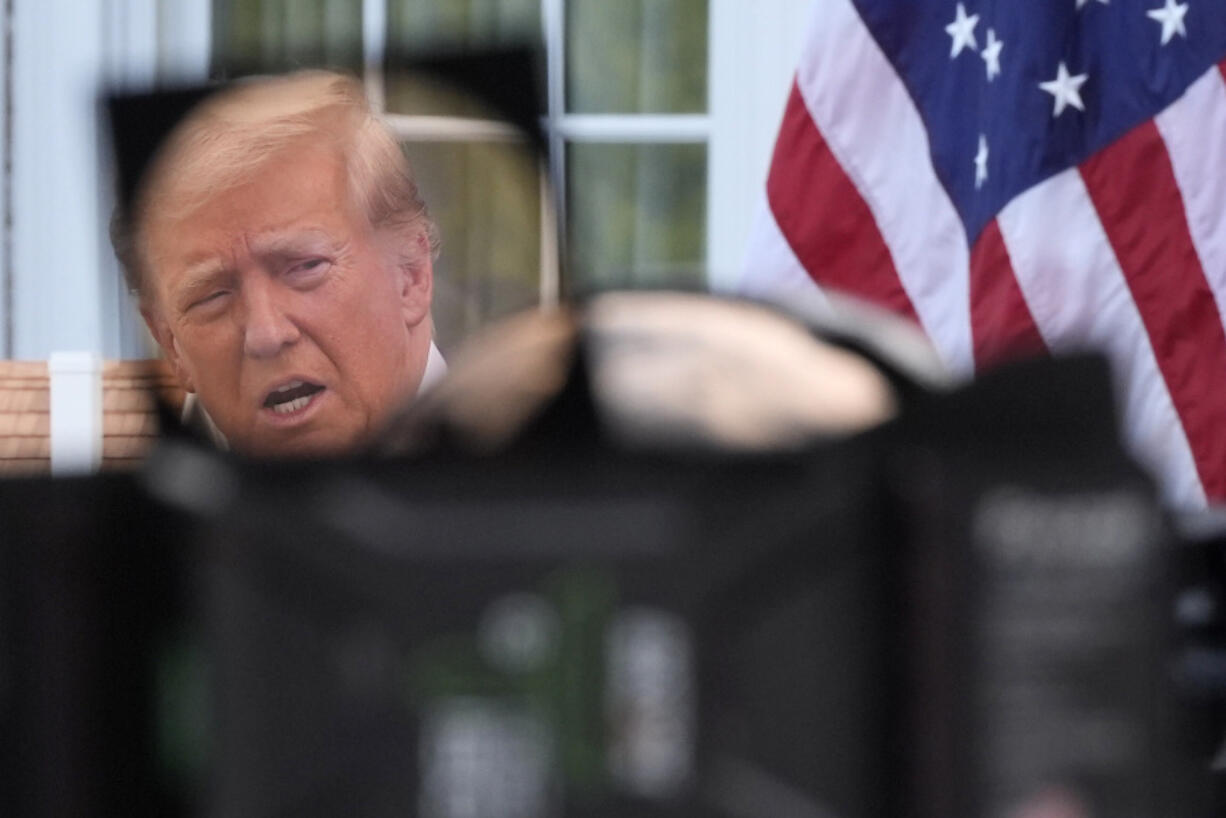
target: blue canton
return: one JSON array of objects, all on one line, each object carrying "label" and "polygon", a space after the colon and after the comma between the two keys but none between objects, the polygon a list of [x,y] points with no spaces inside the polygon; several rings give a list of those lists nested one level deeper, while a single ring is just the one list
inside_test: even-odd
[{"label": "blue canton", "polygon": [[[1188,86],[1226,56],[1226,0],[890,0],[853,0],[874,38],[907,87],[926,125],[934,167],[956,208],[972,243],[986,224],[1016,195],[1049,177],[1082,162],[1126,132],[1153,117],[1184,93]],[[1204,169],[1209,173],[1226,173],[1226,167]],[[988,78],[997,61],[1000,71]]]}]

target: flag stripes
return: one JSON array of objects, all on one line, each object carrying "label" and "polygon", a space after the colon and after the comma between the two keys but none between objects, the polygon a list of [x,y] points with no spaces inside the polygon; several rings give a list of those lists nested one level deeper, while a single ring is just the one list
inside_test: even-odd
[{"label": "flag stripes", "polygon": [[970,258],[970,310],[976,369],[1013,358],[1047,353],[1047,349],[1015,277],[1011,261],[997,222],[993,219],[986,227],[972,250]]},{"label": "flag stripes", "polygon": [[[788,101],[767,182],[767,194],[777,224],[804,268],[821,271],[820,284],[864,297],[918,322],[918,316],[900,281],[887,248],[871,212],[831,152],[808,113],[798,87],[794,84]],[[806,207],[788,207],[787,203],[805,201]]]},{"label": "flag stripes", "polygon": [[1218,312],[1226,318],[1226,185],[1222,182],[1226,167],[1226,63],[1222,64],[1222,72],[1209,71],[1190,87],[1184,96],[1155,117],[1155,122],[1166,146],[1180,192],[1190,234],[1208,283],[1214,293]]},{"label": "flag stripes", "polygon": [[[917,320],[951,369],[959,375],[1026,352],[1099,350],[1109,356],[1118,380],[1125,438],[1136,455],[1160,477],[1167,500],[1187,509],[1226,497],[1226,59],[1212,67],[1154,119],[1139,125],[1075,168],[1059,171],[1014,197],[972,242],[933,166],[927,129],[907,89],[849,0],[819,0],[789,101],[766,187],[767,205],[750,241],[743,292],[762,297],[790,287],[789,305],[803,286],[818,294],[823,286],[853,292]],[[787,259],[783,272],[769,269],[768,259]]]},{"label": "flag stripes", "polygon": [[1188,441],[1164,382],[1142,320],[1078,169],[1071,168],[1026,191],[1007,205],[997,217],[1020,286],[1048,348],[1057,351],[1098,351],[1107,355],[1119,384],[1123,433],[1134,454],[1163,480],[1167,500],[1187,508],[1205,504],[1205,498]]},{"label": "flag stripes", "polygon": [[[961,376],[973,370],[967,276],[968,248],[961,222],[931,163],[926,129],[911,97],[849,0],[828,0],[814,5],[814,22],[802,53],[796,83],[815,127],[873,215],[902,284],[925,331],[950,369]],[[771,201],[772,210],[809,207],[808,199],[791,202]]]},{"label": "flag stripes", "polygon": [[1144,323],[1160,369],[1187,436],[1205,493],[1211,497],[1226,499],[1226,334],[1190,236],[1181,198],[1163,139],[1152,121],[1141,124],[1081,165],[1081,174]]}]

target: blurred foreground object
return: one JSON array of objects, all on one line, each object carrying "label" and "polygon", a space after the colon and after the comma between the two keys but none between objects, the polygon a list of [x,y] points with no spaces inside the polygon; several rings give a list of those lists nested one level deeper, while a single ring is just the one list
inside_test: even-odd
[{"label": "blurred foreground object", "polygon": [[1021,356],[1097,352],[1108,356],[1118,383],[1124,437],[1131,451],[1159,477],[1165,501],[1184,511],[1226,501],[1226,345],[1222,305],[1226,303],[1226,234],[1222,219],[1226,174],[1211,172],[1226,154],[1226,19],[1220,3],[1030,3],[1019,9],[932,0],[818,0],[779,132],[759,219],[749,245],[739,293],[788,305],[807,303],[826,310],[822,293],[841,290],[866,298],[918,323],[960,377]]},{"label": "blurred foreground object", "polygon": [[0,783],[6,815],[190,812],[208,816],[404,816],[475,818],[590,816],[800,816],[977,818],[1074,805],[1092,817],[1220,816],[1209,765],[1221,736],[1226,682],[1202,672],[1200,689],[1170,671],[1185,646],[1170,613],[1180,555],[1148,482],[1118,446],[1106,367],[1099,360],[1042,361],[999,371],[954,391],[930,391],[852,338],[821,337],[760,306],[690,296],[617,294],[542,316],[523,316],[474,343],[486,353],[458,357],[449,382],[405,419],[388,446],[414,456],[324,463],[251,462],[169,439],[140,478],[3,485],[0,524],[25,540],[4,550],[0,598],[7,599],[0,718],[13,746],[33,747]]},{"label": "blurred foreground object", "polygon": [[[106,99],[116,160],[119,201],[112,222],[112,241],[147,327],[190,398],[189,411],[224,445],[246,456],[341,457],[370,444],[393,416],[439,379],[446,369],[440,349],[494,316],[557,299],[560,288],[550,196],[544,178],[535,52],[525,47],[477,53],[416,54],[411,60],[391,53],[359,75],[320,68],[269,76],[225,59],[224,43],[217,55],[231,81],[199,87],[114,93]],[[447,256],[440,262],[440,223],[448,231]]]},{"label": "blurred foreground object", "polygon": [[152,142],[157,147],[120,186],[126,194],[112,222],[112,240],[147,327],[179,381],[232,448],[250,456],[316,456],[347,453],[366,443],[445,366],[433,341],[431,308],[438,235],[408,160],[387,124],[377,116],[359,79],[343,73],[318,70],[248,80],[198,92],[202,99],[184,113],[182,94],[175,98],[173,127],[166,135],[156,133],[147,116],[158,97],[116,97],[111,107],[117,138],[136,130],[140,146]]},{"label": "blurred foreground object", "polygon": [[[602,430],[614,445],[663,450],[680,448],[762,452],[794,449],[859,432],[888,420],[897,412],[899,397],[888,376],[860,354],[822,339],[798,321],[761,305],[680,293],[612,293],[557,311],[527,313],[473,339],[457,356],[452,376],[389,434],[383,449],[392,452],[420,450],[429,444],[414,437],[446,434],[462,448],[493,451],[533,436],[529,426],[567,386],[591,392],[593,417],[587,436]],[[845,342],[868,349],[867,339],[899,329],[901,320],[866,306],[860,324],[836,328]],[[918,380],[939,381],[939,371],[886,357],[907,386]],[[908,340],[923,348],[927,342],[915,333]],[[554,437],[558,429],[541,429],[543,436]],[[874,350],[888,356],[891,348]]]}]

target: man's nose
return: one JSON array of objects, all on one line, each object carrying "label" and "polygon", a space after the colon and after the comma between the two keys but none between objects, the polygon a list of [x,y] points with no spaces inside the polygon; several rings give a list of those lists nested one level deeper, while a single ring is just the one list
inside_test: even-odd
[{"label": "man's nose", "polygon": [[244,342],[244,354],[254,358],[271,358],[280,353],[282,349],[296,342],[300,336],[299,330],[285,310],[273,287],[265,283],[258,283],[244,289],[245,313]]}]

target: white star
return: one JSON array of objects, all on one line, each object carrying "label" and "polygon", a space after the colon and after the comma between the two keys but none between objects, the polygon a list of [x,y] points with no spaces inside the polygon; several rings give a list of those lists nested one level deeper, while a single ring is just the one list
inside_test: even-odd
[{"label": "white star", "polygon": [[[1085,6],[1090,0],[1076,0],[1076,8],[1079,10]],[[1098,0],[1098,2],[1105,5],[1109,4],[1109,0]]]},{"label": "white star", "polygon": [[989,153],[986,135],[980,134],[978,145],[978,150],[974,158],[975,174],[975,186],[977,190],[981,188],[983,184],[988,178],[987,164]]},{"label": "white star", "polygon": [[952,38],[950,58],[955,58],[968,45],[973,51],[978,49],[974,33],[974,29],[979,19],[979,15],[973,15],[967,16],[963,4],[958,2],[956,10],[956,19],[946,26],[945,30]]},{"label": "white star", "polygon": [[987,77],[989,82],[1001,73],[1000,62],[1000,53],[1003,47],[1003,42],[997,39],[995,34],[994,29],[989,28],[987,34],[987,42],[982,50],[981,55],[985,62]]},{"label": "white star", "polygon": [[1058,117],[1064,110],[1066,106],[1070,105],[1081,111],[1085,110],[1079,91],[1080,87],[1087,80],[1088,74],[1071,76],[1062,60],[1059,64],[1056,78],[1050,81],[1039,83],[1039,87],[1044,91],[1054,95],[1054,109],[1053,116]]},{"label": "white star", "polygon": [[1162,24],[1161,44],[1165,45],[1172,40],[1173,36],[1177,33],[1186,40],[1187,34],[1184,24],[1184,18],[1188,10],[1188,3],[1179,3],[1174,0],[1166,0],[1164,8],[1147,11],[1147,16]]}]

